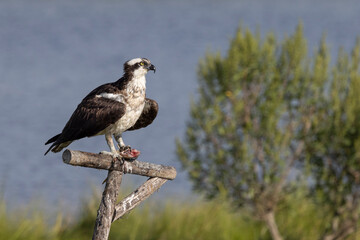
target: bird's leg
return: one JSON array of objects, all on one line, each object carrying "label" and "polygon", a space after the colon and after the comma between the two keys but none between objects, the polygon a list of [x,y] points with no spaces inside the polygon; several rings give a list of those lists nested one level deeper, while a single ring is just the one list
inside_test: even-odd
[{"label": "bird's leg", "polygon": [[114,137],[118,144],[120,154],[123,158],[124,160],[131,161],[135,160],[140,154],[140,151],[139,151],[135,149],[131,149],[131,147],[130,146],[126,146],[122,138],[122,135],[120,134],[115,135],[114,133]]},{"label": "bird's leg", "polygon": [[101,151],[100,154],[105,154],[110,155],[114,158],[121,158],[120,154],[117,151],[114,145],[113,140],[111,134],[105,134],[105,138],[110,149],[110,152],[105,151]]},{"label": "bird's leg", "polygon": [[125,151],[129,149],[131,150],[131,147],[126,145],[125,144],[122,138],[122,135],[121,134],[115,135],[114,133],[114,137],[118,144],[119,151],[121,152]]}]

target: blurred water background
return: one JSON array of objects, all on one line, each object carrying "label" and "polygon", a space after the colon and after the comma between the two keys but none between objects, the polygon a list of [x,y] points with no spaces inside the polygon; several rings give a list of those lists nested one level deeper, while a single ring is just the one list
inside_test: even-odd
[{"label": "blurred water background", "polygon": [[[43,142],[60,132],[81,99],[91,90],[101,84],[117,80],[122,74],[122,62],[135,57],[148,57],[157,68],[156,74],[147,74],[147,96],[157,100],[160,106],[159,115],[152,125],[145,129],[124,134],[124,142],[142,151],[139,160],[176,166],[179,174],[175,181],[166,183],[156,195],[184,199],[191,196],[191,186],[176,161],[174,138],[183,136],[189,109],[190,97],[196,95],[196,72],[198,60],[209,50],[225,52],[232,36],[239,24],[264,34],[271,30],[280,38],[292,33],[300,20],[304,23],[304,32],[309,44],[309,53],[313,52],[322,35],[326,33],[332,56],[336,56],[338,48],[342,46],[349,51],[354,44],[356,36],[360,35],[360,2],[356,0],[334,1],[249,1],[211,1],[174,1],[138,0],[134,1],[120,0],[90,1],[0,0],[0,193],[10,207],[16,207],[34,200],[41,200],[45,205],[76,208],[83,198],[91,196],[93,188],[102,188],[101,183],[106,178],[106,171],[72,167],[62,163],[61,154],[43,155],[47,148]],[[108,149],[103,135],[78,141],[70,145],[70,149],[96,152]],[[137,187],[145,178],[126,175],[123,181],[124,188]]]}]

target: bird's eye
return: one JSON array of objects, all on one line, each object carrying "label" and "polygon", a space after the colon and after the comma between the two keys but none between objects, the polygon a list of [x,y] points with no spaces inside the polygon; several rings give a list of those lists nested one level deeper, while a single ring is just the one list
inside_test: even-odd
[{"label": "bird's eye", "polygon": [[143,66],[144,66],[144,62],[141,62],[140,65]]}]

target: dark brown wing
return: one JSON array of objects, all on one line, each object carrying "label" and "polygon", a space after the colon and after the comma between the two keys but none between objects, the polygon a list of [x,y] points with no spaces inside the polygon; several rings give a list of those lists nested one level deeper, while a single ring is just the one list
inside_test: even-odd
[{"label": "dark brown wing", "polygon": [[158,112],[158,105],[156,101],[151,99],[146,98],[145,101],[145,105],[142,113],[136,123],[129,129],[127,131],[137,130],[138,129],[143,128],[151,124],[156,117]]},{"label": "dark brown wing", "polygon": [[97,134],[118,120],[124,115],[125,111],[125,104],[121,103],[117,101],[101,97],[94,97],[84,100],[77,108],[64,128],[61,135],[64,141],[75,140],[85,137],[93,136]]},{"label": "dark brown wing", "polygon": [[79,104],[77,108],[74,112],[64,128],[61,134],[50,139],[46,144],[53,142],[55,143],[50,147],[48,151],[52,148],[62,143],[96,135],[102,131],[110,125],[114,123],[124,115],[125,111],[125,105],[117,101],[101,97],[94,96],[86,98]]}]

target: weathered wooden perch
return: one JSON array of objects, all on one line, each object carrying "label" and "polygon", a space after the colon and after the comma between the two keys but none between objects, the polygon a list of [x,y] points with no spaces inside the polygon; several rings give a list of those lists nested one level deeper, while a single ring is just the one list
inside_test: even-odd
[{"label": "weathered wooden perch", "polygon": [[158,177],[167,179],[171,180],[176,177],[176,169],[173,167],[142,162],[136,160],[132,162],[125,161],[123,165],[119,160],[114,162],[112,157],[109,155],[105,155],[86,152],[70,150],[68,149],[63,152],[63,159],[64,163],[72,165],[100,169],[111,170],[115,170],[120,171],[124,173],[133,174],[151,177]]},{"label": "weathered wooden perch", "polygon": [[[66,149],[63,154],[63,162],[74,166],[78,166],[109,170],[102,198],[98,211],[92,240],[104,240],[108,239],[111,223],[115,221],[133,209],[146,199],[161,187],[166,181],[174,179],[176,176],[176,171],[174,167],[159,165],[137,161],[130,162],[126,161],[113,161],[112,156],[71,150]],[[116,203],[117,198],[122,179],[122,175],[127,173],[128,174],[134,174],[151,177],[147,181],[132,193],[117,204]]]}]

